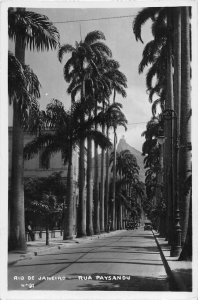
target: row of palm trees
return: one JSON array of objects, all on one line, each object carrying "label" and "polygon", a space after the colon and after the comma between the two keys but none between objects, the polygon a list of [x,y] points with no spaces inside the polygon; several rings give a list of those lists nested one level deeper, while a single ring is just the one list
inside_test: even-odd
[{"label": "row of palm trees", "polygon": [[[160,165],[160,151],[163,151],[164,160],[163,173],[163,178],[164,186],[161,195],[161,202],[164,202],[166,206],[166,237],[170,244],[174,246],[175,240],[175,232],[173,232],[176,216],[174,210],[178,199],[179,199],[180,217],[181,229],[182,250],[189,249],[186,253],[182,252],[180,257],[187,258],[191,257],[192,253],[191,207],[191,187],[189,179],[191,172],[191,108],[190,90],[191,68],[190,62],[191,60],[191,45],[190,18],[191,12],[190,7],[151,7],[146,8],[139,12],[134,21],[133,25],[133,29],[136,39],[142,41],[141,34],[141,27],[147,20],[151,19],[153,39],[144,48],[142,59],[139,66],[139,72],[143,72],[144,68],[148,68],[146,76],[146,84],[150,102],[152,102],[152,109],[153,117],[147,125],[147,129],[144,133],[146,140],[143,146],[143,153],[146,155],[145,160],[145,167],[149,168],[146,175],[147,192],[150,198],[158,191],[157,187],[159,175],[162,171]],[[157,144],[157,140],[159,127],[163,129],[166,139],[163,147]],[[168,121],[165,115],[168,112],[172,112]],[[187,242],[190,247],[185,247]]]},{"label": "row of palm trees", "polygon": [[[87,235],[98,234],[107,228],[110,191],[109,186],[109,149],[112,145],[109,138],[109,131],[113,127],[114,135],[114,149],[112,191],[113,204],[112,209],[112,230],[117,229],[116,220],[117,213],[116,190],[116,126],[122,126],[126,127],[127,121],[121,109],[122,105],[115,101],[117,92],[126,98],[126,77],[119,69],[119,63],[112,59],[112,53],[103,41],[105,37],[102,32],[96,31],[88,33],[84,40],[76,43],[75,47],[67,44],[62,46],[59,45],[59,32],[46,16],[27,11],[23,8],[14,9],[10,8],[8,12],[8,25],[9,37],[15,41],[15,55],[9,52],[9,70],[8,74],[9,98],[13,105],[13,130],[12,153],[11,195],[10,204],[10,226],[9,249],[26,250],[25,233],[24,208],[23,163],[24,157],[29,159],[41,149],[43,149],[42,161],[47,161],[53,153],[61,151],[64,162],[68,166],[67,183],[67,206],[64,219],[64,239],[71,239],[73,234],[73,151],[79,146],[79,202],[77,230],[77,236],[81,237]],[[25,65],[25,50],[28,46],[32,50],[46,50],[59,48],[58,57],[61,63],[65,54],[71,54],[64,66],[64,77],[68,85],[67,91],[71,98],[71,108],[67,112],[61,101],[55,99],[47,106],[46,111],[40,111],[38,103],[40,83],[37,77],[30,68]],[[140,194],[138,187],[138,167],[134,157],[127,155],[129,171],[122,171],[125,177],[125,184],[126,196],[130,197],[132,187],[137,190],[136,196]],[[37,134],[36,138],[23,149],[23,135],[24,129]],[[102,148],[101,161],[101,218],[100,213],[98,162],[98,147]],[[91,194],[92,163],[92,141],[94,141],[94,202]],[[87,197],[85,197],[85,144],[87,148],[87,175],[86,179]],[[106,192],[105,188],[104,173],[106,173]],[[113,93],[113,104],[109,103]],[[105,150],[106,148],[106,171],[105,168]],[[126,199],[125,206],[129,206]]]},{"label": "row of palm trees", "polygon": [[[142,216],[142,203],[145,197],[145,190],[144,183],[139,180],[139,167],[137,163],[136,157],[128,150],[123,150],[116,153],[116,188],[115,205],[117,213],[115,219],[115,229],[123,229],[123,224],[121,220],[122,213],[122,209],[125,205],[128,209],[128,211],[125,215],[125,220],[130,221],[139,222]],[[110,158],[110,165],[112,162],[112,170],[114,166],[114,159],[114,152],[112,152]]]},{"label": "row of palm trees", "polygon": [[[23,171],[23,126],[27,125],[32,112],[34,116],[38,111],[38,105],[37,101],[40,96],[39,89],[40,84],[36,76],[25,64],[25,50],[27,49],[40,51],[52,49],[56,49],[59,44],[59,34],[57,30],[47,17],[32,12],[28,12],[23,8],[8,8],[8,32],[9,38],[15,42],[15,57],[9,55],[9,63],[12,61],[11,67],[15,68],[16,74],[10,66],[9,67],[10,71],[8,80],[9,86],[9,98],[13,105],[13,128],[12,151],[11,191],[10,212],[10,227],[9,248],[26,250],[25,231],[24,208],[24,194]],[[25,71],[29,69],[29,74]]]}]

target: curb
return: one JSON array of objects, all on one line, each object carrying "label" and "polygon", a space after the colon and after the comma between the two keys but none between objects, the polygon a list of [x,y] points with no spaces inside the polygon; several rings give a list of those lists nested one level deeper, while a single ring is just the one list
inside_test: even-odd
[{"label": "curb", "polygon": [[181,291],[183,292],[188,291],[188,290],[185,284],[182,279],[175,275],[172,271],[162,249],[160,245],[157,237],[154,231],[152,229],[152,232],[159,250],[161,258],[165,268],[167,274],[170,280],[170,289],[174,289],[174,291]]},{"label": "curb", "polygon": [[[39,249],[38,250],[22,254],[21,255],[19,258],[9,262],[9,259],[8,262],[8,266],[11,266],[15,264],[19,261],[27,259],[31,257],[36,256],[43,253],[49,253],[54,250],[56,249],[59,250],[65,248],[70,245],[73,244],[81,244],[94,240],[102,238],[108,236],[113,236],[117,233],[124,230],[117,230],[108,233],[106,232],[99,235],[88,236],[84,238],[77,238],[80,240],[78,240],[75,238],[69,242],[62,242],[63,240],[60,241],[61,244],[51,246],[51,247],[43,249]],[[39,248],[39,246],[37,247]],[[9,254],[8,255],[9,257]]]}]

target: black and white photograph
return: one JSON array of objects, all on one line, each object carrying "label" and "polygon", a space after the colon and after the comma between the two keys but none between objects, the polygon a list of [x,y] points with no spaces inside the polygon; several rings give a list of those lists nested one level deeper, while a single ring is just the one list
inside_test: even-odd
[{"label": "black and white photograph", "polygon": [[171,299],[198,299],[197,279],[198,253],[197,242],[198,214],[195,162],[197,153],[197,135],[196,130],[197,104],[197,1],[161,1],[108,1],[103,2],[49,1],[1,1],[1,106],[1,218],[1,279],[0,298],[4,300],[17,299]]}]

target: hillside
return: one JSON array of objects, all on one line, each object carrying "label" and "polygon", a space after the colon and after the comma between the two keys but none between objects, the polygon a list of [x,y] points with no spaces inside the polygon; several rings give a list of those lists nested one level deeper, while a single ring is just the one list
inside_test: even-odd
[{"label": "hillside", "polygon": [[[117,151],[119,152],[123,150],[128,150],[136,157],[137,161],[138,164],[140,168],[139,173],[139,175],[140,181],[145,182],[145,171],[143,161],[144,157],[142,156],[141,152],[134,148],[128,144],[127,144],[125,139],[123,138],[121,138],[119,142],[117,147]],[[99,154],[98,157],[99,165],[98,163],[99,175],[101,171],[101,154]],[[94,176],[94,157],[93,159],[92,172],[92,176]]]},{"label": "hillside", "polygon": [[129,145],[124,138],[121,138],[118,144],[117,149],[118,152],[125,150],[128,150],[136,157],[137,161],[138,164],[140,168],[139,173],[140,181],[145,182],[145,172],[143,160],[144,158],[141,153],[141,152]]}]

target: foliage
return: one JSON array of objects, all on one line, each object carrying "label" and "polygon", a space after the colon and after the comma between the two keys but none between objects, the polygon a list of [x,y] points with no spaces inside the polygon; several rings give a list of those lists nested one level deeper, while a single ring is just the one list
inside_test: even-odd
[{"label": "foliage", "polygon": [[8,52],[8,89],[10,106],[15,100],[17,102],[20,113],[20,119],[21,123],[24,128],[29,130],[33,130],[34,126],[38,120],[39,110],[39,105],[38,100],[40,97],[40,88],[41,86],[37,76],[29,66],[20,63],[20,61],[10,52]]},{"label": "foliage", "polygon": [[[116,152],[116,172],[123,177],[132,181],[133,182],[135,181],[136,177],[139,173],[139,167],[137,163],[136,157],[128,150],[124,150],[120,152],[121,153]],[[112,150],[110,158],[110,166],[113,162],[114,156],[114,152]]]},{"label": "foliage", "polygon": [[167,210],[166,204],[163,198],[162,200],[155,205],[151,204],[150,208],[147,211],[147,215],[148,217],[152,222],[154,226],[157,226],[158,223],[160,219],[161,219],[166,216],[166,208]]},{"label": "foliage", "polygon": [[66,188],[66,183],[64,183],[62,177],[61,172],[56,172],[58,173],[54,173],[48,177],[34,178],[25,178],[24,186],[25,204],[25,210],[27,215],[27,219],[31,217],[34,221],[38,214],[42,219],[46,221],[50,224],[56,219],[60,219],[63,211],[63,203],[65,202]]},{"label": "foliage", "polygon": [[[167,101],[167,71],[168,45],[173,43],[173,32],[172,23],[167,21],[169,16],[170,18],[172,12],[172,8],[164,7],[158,7],[154,8],[146,8],[141,10],[137,15],[134,21],[133,25],[133,29],[136,39],[142,42],[141,33],[141,29],[145,22],[151,19],[152,23],[152,30],[153,40],[147,43],[145,47],[142,55],[142,59],[139,65],[139,73],[143,72],[145,68],[149,67],[146,76],[146,80],[147,92],[149,95],[149,101],[152,102],[155,94],[158,98],[154,102],[152,106],[152,114],[156,116],[157,110],[157,106],[161,107],[161,111],[163,111],[165,107],[165,101]],[[174,54],[172,52],[172,57]]]},{"label": "foliage", "polygon": [[8,30],[9,38],[16,41],[16,39],[20,40],[21,47],[29,47],[30,50],[34,50],[41,51],[45,50],[54,49],[59,45],[59,34],[57,29],[49,19],[44,15],[38,14],[34,12],[28,11],[22,8],[8,8]]},{"label": "foliage", "polygon": [[47,105],[46,113],[43,114],[45,125],[46,123],[45,129],[41,131],[39,136],[25,146],[24,151],[24,156],[26,159],[30,159],[42,149],[43,150],[41,158],[44,164],[50,157],[51,155],[60,151],[61,151],[64,162],[66,164],[70,156],[70,143],[74,149],[79,144],[80,138],[85,137],[91,136],[92,138],[97,140],[98,144],[103,148],[110,147],[111,145],[109,139],[105,137],[102,133],[92,128],[95,123],[94,117],[86,121],[81,125],[80,119],[82,112],[86,110],[86,106],[78,102],[73,104],[69,111],[65,111],[63,104],[58,100],[54,99],[51,103]]},{"label": "foliage", "polygon": [[107,106],[107,108],[103,111],[99,112],[96,118],[96,121],[100,124],[107,124],[105,125],[109,128],[116,128],[119,126],[123,126],[127,131],[127,120],[124,114],[121,109],[123,104],[116,102],[112,104]]},{"label": "foliage", "polygon": [[[139,181],[139,175],[138,177],[139,170],[139,166],[137,165],[137,161],[134,155],[128,150],[124,150],[119,153],[116,153],[116,171],[119,176],[116,181],[116,198],[118,203],[122,203],[131,211],[131,215],[134,218],[139,218],[141,214],[141,208],[138,202],[139,197],[142,201],[145,197],[144,184]],[[114,163],[113,162],[114,156],[114,152],[112,152],[110,158],[110,164]]]}]

